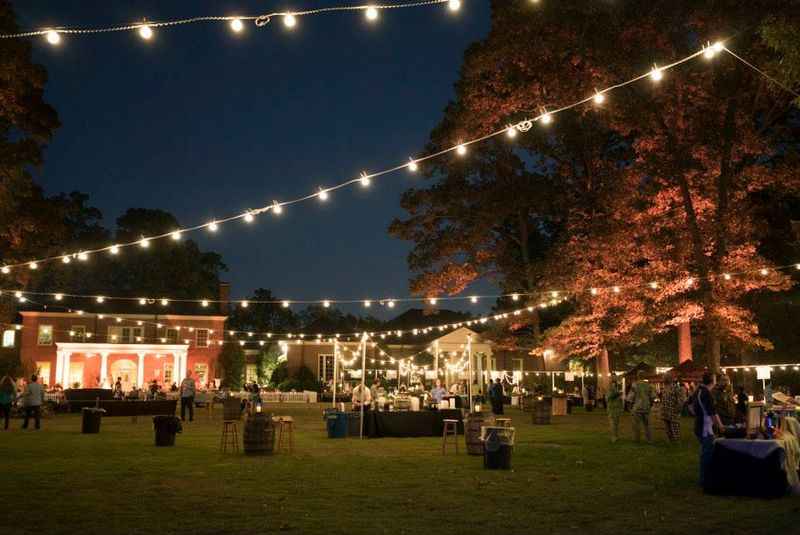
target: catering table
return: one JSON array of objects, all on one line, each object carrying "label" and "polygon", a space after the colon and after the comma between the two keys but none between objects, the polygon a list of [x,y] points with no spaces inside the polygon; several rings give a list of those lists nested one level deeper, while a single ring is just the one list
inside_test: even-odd
[{"label": "catering table", "polygon": [[[129,400],[107,400],[99,402],[99,408],[106,410],[105,417],[127,416],[131,417],[155,415],[174,415],[176,410],[177,400],[153,400],[149,401]],[[91,407],[95,407],[94,403]]]},{"label": "catering table", "polygon": [[772,440],[718,439],[715,443],[710,469],[704,491],[713,494],[770,497],[780,497],[787,493],[788,486],[787,475],[785,469],[786,453],[780,441]]},{"label": "catering table", "polygon": [[442,410],[401,411],[364,411],[364,435],[369,438],[392,437],[414,437],[441,436],[443,431],[443,419],[458,419],[458,432],[463,435],[463,426],[462,413],[460,409],[444,409]]}]

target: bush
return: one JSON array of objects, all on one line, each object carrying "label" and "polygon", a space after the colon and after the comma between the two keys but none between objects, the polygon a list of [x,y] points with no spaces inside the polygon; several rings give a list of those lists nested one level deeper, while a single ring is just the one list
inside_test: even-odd
[{"label": "bush", "polygon": [[245,369],[245,356],[244,351],[238,343],[225,342],[220,353],[218,362],[222,367],[222,386],[234,390],[240,390],[242,387],[243,377]]},{"label": "bush", "polygon": [[[294,377],[288,377],[288,368],[283,361],[273,373],[272,378],[272,382],[278,390],[285,392],[293,390],[298,391],[310,391],[321,392],[322,385],[311,370],[303,365]],[[276,373],[278,377],[281,381],[276,381]],[[285,374],[285,377],[281,377],[281,374]]]},{"label": "bush", "polygon": [[307,367],[303,366],[298,372],[295,378],[302,386],[301,390],[306,390],[318,392],[321,392],[322,386],[321,382],[317,378],[315,374]]},{"label": "bush", "polygon": [[277,385],[278,390],[282,392],[297,391],[303,391],[304,389],[302,384],[299,380],[295,379],[288,379]]},{"label": "bush", "polygon": [[270,378],[270,384],[275,387],[278,387],[289,378],[288,364],[285,360],[284,362],[279,363],[273,371]]}]

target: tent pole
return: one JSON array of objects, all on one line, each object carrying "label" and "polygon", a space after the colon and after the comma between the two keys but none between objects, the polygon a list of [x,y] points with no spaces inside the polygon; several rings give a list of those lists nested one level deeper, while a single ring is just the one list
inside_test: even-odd
[{"label": "tent pole", "polygon": [[474,379],[473,377],[472,360],[471,335],[467,335],[467,340],[468,367],[469,379],[468,389],[469,401],[469,405],[468,409],[469,413],[474,412],[473,399],[473,385]]},{"label": "tent pole", "polygon": [[366,332],[362,337],[362,362],[361,385],[360,398],[361,396],[360,407],[360,439],[363,439],[364,423],[364,409],[365,387],[365,376],[366,368],[365,370],[366,356]]},{"label": "tent pole", "polygon": [[334,358],[333,369],[332,406],[335,410],[336,404],[337,378],[337,372],[338,350],[338,340],[334,339]]}]

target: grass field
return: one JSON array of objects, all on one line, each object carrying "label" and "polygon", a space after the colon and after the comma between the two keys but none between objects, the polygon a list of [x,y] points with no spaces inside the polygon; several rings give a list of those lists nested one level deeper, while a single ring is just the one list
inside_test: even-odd
[{"label": "grass field", "polygon": [[8,533],[272,533],[473,533],[696,533],[703,531],[734,533],[797,533],[800,528],[800,498],[772,500],[704,496],[696,486],[697,446],[687,431],[681,444],[669,446],[658,423],[654,445],[637,445],[630,440],[630,421],[624,416],[625,439],[613,446],[608,439],[605,414],[597,412],[555,418],[551,426],[532,426],[529,414],[509,410],[518,434],[511,472],[484,471],[480,457],[440,455],[440,438],[327,440],[319,405],[268,408],[295,417],[297,424],[294,454],[257,458],[219,453],[221,419],[209,420],[204,412],[177,437],[175,448],[155,448],[150,419],[108,418],[103,421],[100,435],[81,435],[78,415],[60,415],[44,421],[42,431],[20,431],[21,421],[12,421],[13,431],[0,433],[0,522]]}]

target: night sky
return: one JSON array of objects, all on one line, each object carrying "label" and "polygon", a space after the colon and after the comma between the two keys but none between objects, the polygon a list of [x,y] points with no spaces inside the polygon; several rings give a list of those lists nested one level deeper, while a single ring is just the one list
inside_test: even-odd
[{"label": "night sky", "polygon": [[[361,13],[306,17],[289,33],[279,19],[260,29],[251,24],[238,36],[221,23],[189,25],[171,29],[158,29],[149,43],[133,32],[81,37],[65,35],[60,47],[51,47],[41,38],[34,39],[34,58],[48,69],[47,99],[57,110],[63,124],[46,153],[46,162],[39,180],[49,193],[78,190],[89,193],[91,203],[102,210],[108,228],[127,207],[160,208],[174,213],[182,225],[201,223],[273,201],[293,198],[358,175],[363,170],[377,170],[400,163],[421,150],[452,94],[465,48],[489,30],[489,5],[484,0],[467,0],[458,14],[450,14],[446,5],[382,12],[377,24],[369,24]],[[326,203],[314,201],[288,208],[278,219],[267,213],[255,225],[225,224],[214,238],[192,233],[202,246],[220,252],[231,271],[222,276],[233,284],[233,296],[244,296],[259,286],[269,288],[282,297],[315,299],[409,295],[406,257],[410,244],[388,237],[386,229],[392,218],[401,215],[399,196],[419,178],[402,172],[377,179],[369,189],[351,188],[333,193]],[[181,2],[24,0],[13,3],[23,29],[54,25],[90,26],[206,15],[260,14],[266,11],[343,5],[333,0],[254,1],[238,0]],[[382,312],[374,307],[370,312],[388,318],[401,310]]]}]

